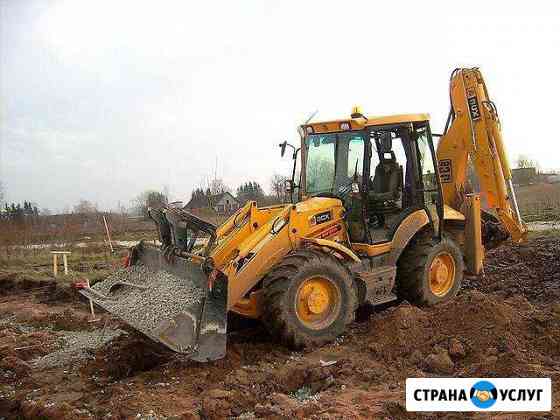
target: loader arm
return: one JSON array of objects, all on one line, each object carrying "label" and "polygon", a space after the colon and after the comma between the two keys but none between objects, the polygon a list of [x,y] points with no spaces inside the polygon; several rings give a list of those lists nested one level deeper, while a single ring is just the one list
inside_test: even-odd
[{"label": "loader arm", "polygon": [[444,203],[465,213],[466,196],[469,191],[466,185],[469,158],[471,160],[479,181],[483,202],[489,208],[494,210],[501,226],[515,243],[526,239],[527,229],[521,218],[513,188],[511,172],[502,138],[500,122],[496,106],[490,99],[482,74],[476,67],[471,69],[456,69],[452,74],[450,84],[451,109],[444,133],[438,145],[437,156]]}]

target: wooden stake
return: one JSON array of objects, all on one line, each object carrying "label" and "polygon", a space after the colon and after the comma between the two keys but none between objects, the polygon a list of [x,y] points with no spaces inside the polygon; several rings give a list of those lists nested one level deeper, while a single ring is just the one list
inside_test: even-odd
[{"label": "wooden stake", "polygon": [[54,277],[57,277],[58,271],[58,265],[57,254],[54,254],[53,252],[53,269]]},{"label": "wooden stake", "polygon": [[58,255],[62,255],[63,260],[64,272],[65,275],[68,275],[68,264],[67,255],[71,254],[71,252],[69,251],[50,251],[53,256],[53,269],[54,277],[57,277],[58,273]]},{"label": "wooden stake", "polygon": [[[91,314],[91,320],[90,318],[89,322],[96,322],[100,320],[100,319],[95,318],[95,315],[93,303],[92,299],[89,299],[90,308]],[[90,287],[89,279],[86,279],[88,290]]]},{"label": "wooden stake", "polygon": [[22,347],[14,348],[14,350],[23,350],[32,348],[39,347],[43,346],[43,344],[37,344],[39,345],[34,345],[26,346]]},{"label": "wooden stake", "polygon": [[68,267],[67,254],[63,254],[64,273],[66,275],[68,275]]},{"label": "wooden stake", "polygon": [[111,251],[111,253],[114,253],[114,249],[113,248],[112,243],[108,226],[107,221],[105,215],[103,215],[103,219],[109,244]]}]

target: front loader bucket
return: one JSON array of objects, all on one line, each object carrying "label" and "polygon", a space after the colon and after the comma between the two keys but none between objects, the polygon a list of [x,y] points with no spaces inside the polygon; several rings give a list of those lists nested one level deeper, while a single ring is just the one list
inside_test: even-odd
[{"label": "front loader bucket", "polygon": [[211,292],[208,287],[208,279],[200,265],[185,257],[174,255],[170,257],[166,255],[157,247],[142,243],[132,249],[130,267],[118,271],[104,281],[80,292],[101,307],[152,339],[161,343],[176,352],[189,355],[193,359],[199,361],[215,360],[224,357],[226,349],[227,309],[227,283],[218,279],[214,282]]}]

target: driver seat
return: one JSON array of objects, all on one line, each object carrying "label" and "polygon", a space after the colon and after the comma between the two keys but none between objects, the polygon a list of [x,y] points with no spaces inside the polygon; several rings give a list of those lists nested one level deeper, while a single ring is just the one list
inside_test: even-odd
[{"label": "driver seat", "polygon": [[395,154],[391,150],[390,158],[386,158],[385,154],[376,167],[369,195],[373,213],[384,214],[393,213],[399,210],[396,203],[401,197],[403,182],[403,170],[396,160]]}]

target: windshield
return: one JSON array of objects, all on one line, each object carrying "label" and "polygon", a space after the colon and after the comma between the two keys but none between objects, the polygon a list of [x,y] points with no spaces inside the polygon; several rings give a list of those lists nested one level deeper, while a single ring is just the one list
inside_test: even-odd
[{"label": "windshield", "polygon": [[363,170],[364,141],[362,132],[347,132],[343,133],[317,134],[308,136],[305,141],[307,155],[306,164],[306,192],[310,195],[316,195],[320,193],[326,193],[337,194],[352,183],[354,174],[361,178]]}]

